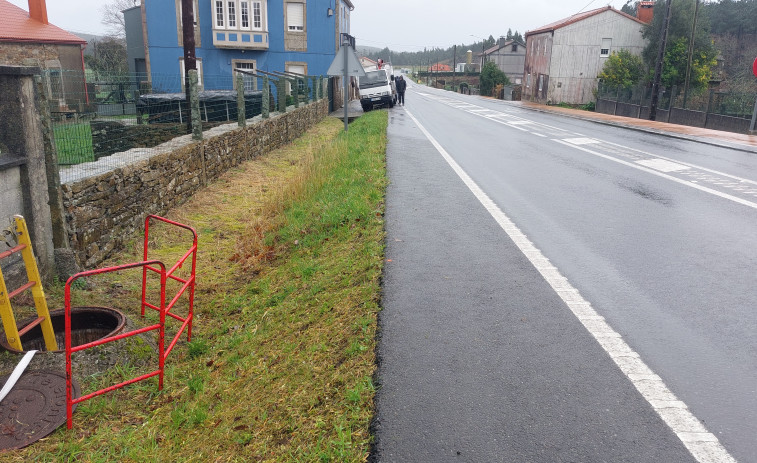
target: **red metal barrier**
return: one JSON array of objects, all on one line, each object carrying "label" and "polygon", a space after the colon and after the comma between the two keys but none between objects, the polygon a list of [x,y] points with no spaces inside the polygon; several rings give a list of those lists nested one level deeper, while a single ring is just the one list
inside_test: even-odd
[{"label": "red metal barrier", "polygon": [[[143,260],[147,262],[149,253],[149,232],[151,220],[159,221],[182,228],[191,232],[193,239],[193,244],[176,263],[173,267],[166,272],[166,278],[176,281],[182,285],[175,295],[165,307],[165,314],[183,323],[164,353],[165,358],[171,352],[184,330],[187,329],[187,341],[191,341],[191,333],[193,317],[193,303],[195,287],[196,258],[197,250],[197,232],[191,227],[162,217],[150,215],[145,218],[145,231]],[[143,269],[142,304],[141,311],[143,318],[146,307],[158,310],[158,308],[146,302],[146,283],[148,270],[158,273],[158,269],[146,265]],[[176,302],[189,288],[188,301],[188,312],[185,318],[172,312]],[[174,273],[181,268],[191,255],[191,272],[189,277],[185,279],[178,277]],[[162,387],[162,380],[160,386]]]},{"label": "red metal barrier", "polygon": [[[81,272],[73,276],[65,284],[65,339],[66,383],[67,428],[72,429],[72,417],[73,405],[122,387],[155,376],[159,376],[159,389],[161,389],[164,372],[164,360],[165,314],[165,297],[166,273],[164,264],[158,260],[153,260]],[[160,266],[160,323],[77,346],[72,347],[71,342],[71,285],[79,278],[101,274],[115,272],[138,267],[145,267],[149,266]],[[159,354],[158,369],[146,374],[137,377],[74,399],[72,395],[72,366],[71,355],[76,352],[150,331],[159,331]]]},{"label": "red metal barrier", "polygon": [[[145,221],[144,260],[140,262],[82,272],[70,277],[65,286],[65,336],[67,395],[67,427],[71,430],[73,405],[142,380],[158,376],[158,389],[162,391],[166,359],[185,329],[187,329],[187,340],[191,341],[197,248],[197,233],[193,228],[155,215],[148,215]],[[101,274],[121,271],[138,267],[142,268],[141,314],[144,319],[146,306],[159,312],[159,322],[142,328],[78,346],[71,347],[71,285],[79,278]],[[84,395],[76,399],[72,398],[72,368],[71,355],[76,352],[150,331],[158,331],[159,340],[158,345],[158,369],[118,384]],[[159,221],[185,229],[192,233],[193,241],[192,245],[175,264],[167,272],[165,266],[160,260],[149,260],[149,227],[152,220]],[[160,289],[159,306],[147,301],[147,284],[148,270],[158,274],[160,278]],[[165,348],[166,316],[176,319],[182,323],[176,334]],[[188,312],[185,317],[172,312],[176,303],[188,288]],[[170,302],[166,305],[166,285],[169,278],[182,285]],[[191,255],[191,272],[189,277],[183,279],[174,273],[181,268]]]}]

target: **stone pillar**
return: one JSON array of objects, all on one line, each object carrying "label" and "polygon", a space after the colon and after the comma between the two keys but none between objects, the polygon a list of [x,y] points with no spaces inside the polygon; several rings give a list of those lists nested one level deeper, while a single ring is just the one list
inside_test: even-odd
[{"label": "stone pillar", "polygon": [[284,78],[279,78],[277,82],[278,109],[282,113],[286,113],[286,86],[287,80]]},{"label": "stone pillar", "polygon": [[56,273],[60,281],[66,281],[72,276],[80,271],[75,254],[70,247],[68,231],[63,204],[57,150],[55,143],[50,111],[50,98],[48,92],[48,82],[41,76],[35,76],[36,93],[41,125],[41,129],[44,148],[50,212],[53,236],[54,257]]},{"label": "stone pillar", "polygon": [[[54,265],[54,252],[52,223],[50,214],[47,173],[45,161],[45,145],[42,133],[43,129],[37,105],[34,76],[40,74],[39,68],[10,66],[0,66],[0,145],[5,145],[0,154],[3,158],[13,155],[19,159],[18,164],[18,187],[21,192],[21,210],[8,211],[25,216],[33,245],[33,250],[38,262],[39,269],[45,280],[49,281],[53,275]],[[8,217],[3,217],[0,229],[4,229],[10,223]]]},{"label": "stone pillar", "polygon": [[300,85],[301,80],[299,79],[301,78],[293,78],[295,79],[291,79],[292,95],[293,95],[294,105],[295,108],[299,108]]},{"label": "stone pillar", "polygon": [[201,113],[200,110],[198,90],[198,70],[189,70],[190,98],[189,105],[192,129],[192,138],[195,140],[202,140],[203,136],[202,131]]},{"label": "stone pillar", "polygon": [[244,86],[244,80],[241,74],[238,73],[236,77],[237,97],[238,124],[239,127],[246,127],[246,113],[245,109]]},{"label": "stone pillar", "polygon": [[268,76],[263,76],[263,88],[261,106],[261,114],[263,119],[269,118],[270,106],[269,108],[270,102],[270,85]]}]

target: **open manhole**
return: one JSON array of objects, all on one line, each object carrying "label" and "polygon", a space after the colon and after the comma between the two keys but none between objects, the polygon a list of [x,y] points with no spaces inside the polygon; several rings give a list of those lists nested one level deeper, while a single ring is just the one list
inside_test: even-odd
[{"label": "open manhole", "polygon": [[[104,307],[73,307],[71,311],[71,345],[74,347],[115,335],[122,330],[126,322],[124,315],[116,309]],[[35,350],[42,351],[46,350],[41,327],[37,325],[21,337],[21,344],[24,351]],[[50,316],[59,350],[55,352],[62,352],[65,348],[65,314],[63,309],[50,311]],[[0,345],[11,352],[22,353],[22,352],[10,346],[4,333],[0,333]],[[35,319],[31,318],[18,323],[19,331]]]}]

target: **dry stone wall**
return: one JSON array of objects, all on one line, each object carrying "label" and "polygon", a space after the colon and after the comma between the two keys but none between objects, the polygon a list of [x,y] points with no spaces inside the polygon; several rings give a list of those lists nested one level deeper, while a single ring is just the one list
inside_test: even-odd
[{"label": "dry stone wall", "polygon": [[204,140],[188,142],[168,152],[159,153],[147,159],[97,175],[63,184],[63,198],[70,244],[81,266],[90,269],[100,264],[137,232],[143,231],[145,217],[150,214],[162,215],[175,206],[184,202],[202,187],[232,167],[280,147],[292,141],[328,115],[328,100],[324,99],[286,113],[252,123],[243,128],[220,130],[218,136],[206,132]]}]

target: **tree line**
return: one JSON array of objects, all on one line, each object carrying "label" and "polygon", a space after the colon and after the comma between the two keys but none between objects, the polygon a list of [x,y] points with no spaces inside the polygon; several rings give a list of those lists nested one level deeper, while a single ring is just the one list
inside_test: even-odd
[{"label": "tree line", "polygon": [[[722,90],[753,92],[757,90],[757,86],[751,73],[751,64],[757,54],[757,0],[723,0],[708,2],[693,0],[672,0],[667,42],[663,60],[662,84],[666,87],[683,87],[686,83],[688,71],[689,89],[702,90],[719,83]],[[665,11],[666,0],[657,0],[654,7],[654,17],[652,23],[644,27],[643,36],[648,42],[640,58],[622,50],[612,54],[599,77],[608,84],[627,88],[650,81],[657,59]],[[639,1],[629,0],[620,10],[635,17]]]},{"label": "tree line", "polygon": [[[365,56],[375,61],[380,58],[391,63],[395,66],[414,66],[429,67],[433,64],[438,63],[442,63],[449,64],[465,62],[467,50],[471,50],[475,55],[487,49],[492,47],[498,42],[491,33],[487,39],[467,44],[462,43],[445,48],[436,47],[426,48],[422,51],[408,52],[399,52],[393,51],[386,47],[384,49],[366,54]],[[508,29],[507,34],[504,36],[505,40],[515,40],[525,44],[523,36],[517,30],[513,33],[512,29]]]}]

